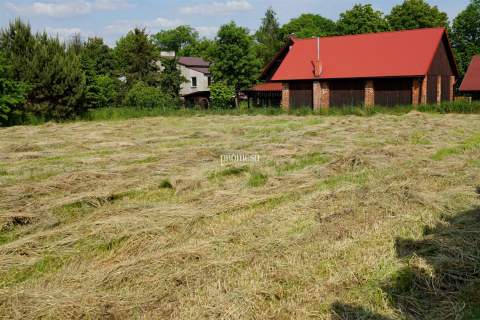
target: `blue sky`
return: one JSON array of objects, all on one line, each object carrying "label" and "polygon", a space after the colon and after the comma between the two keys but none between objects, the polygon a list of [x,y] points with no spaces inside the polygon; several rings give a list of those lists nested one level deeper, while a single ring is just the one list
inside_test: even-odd
[{"label": "blue sky", "polygon": [[[45,30],[52,34],[57,34],[62,38],[67,38],[76,33],[81,33],[84,38],[91,36],[102,36],[111,46],[122,35],[135,26],[144,26],[152,33],[164,29],[168,29],[181,24],[188,24],[196,28],[201,35],[212,38],[219,26],[232,20],[253,31],[257,28],[266,9],[271,6],[277,12],[280,22],[284,23],[302,13],[316,13],[332,19],[337,19],[340,13],[350,8],[356,3],[372,3],[376,9],[388,13],[392,6],[403,0],[373,0],[369,1],[351,0],[198,0],[161,1],[147,0],[136,1],[130,0],[0,0],[0,25],[4,26],[12,19],[19,16],[29,21],[35,30]],[[429,0],[429,4],[436,5],[453,19],[457,14],[467,6],[470,0]]]}]

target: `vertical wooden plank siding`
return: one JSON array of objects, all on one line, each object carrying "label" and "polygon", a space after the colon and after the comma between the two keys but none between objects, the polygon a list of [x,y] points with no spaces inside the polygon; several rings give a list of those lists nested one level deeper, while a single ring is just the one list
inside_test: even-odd
[{"label": "vertical wooden plank siding", "polygon": [[365,80],[361,79],[347,79],[343,80],[334,80],[330,81],[330,106],[335,106],[339,107],[346,106],[359,106],[364,105],[365,99]]},{"label": "vertical wooden plank siding", "polygon": [[443,101],[453,101],[454,88],[451,84],[451,78],[453,76],[453,71],[448,55],[446,47],[448,44],[445,38],[441,41],[428,72],[429,83],[428,90],[428,103],[434,104]]},{"label": "vertical wooden plank siding", "polygon": [[414,92],[412,91],[416,90],[416,102],[418,105],[419,89],[419,84],[417,79],[403,78],[393,78],[389,79],[376,79],[374,83],[375,87],[375,105],[387,106],[406,105],[415,104],[415,99],[413,98]]},{"label": "vertical wooden plank siding", "polygon": [[290,93],[290,108],[295,108],[306,107],[313,108],[313,81],[293,81],[289,83]]},{"label": "vertical wooden plank siding", "polygon": [[454,99],[450,97],[452,93],[451,90],[452,89],[453,91],[453,87],[451,88],[450,87],[451,76],[445,75],[443,75],[441,81],[441,101],[451,101]]},{"label": "vertical wooden plank siding", "polygon": [[437,79],[438,79],[436,75],[430,75],[428,76],[427,95],[427,103],[430,104],[436,104],[437,102]]}]

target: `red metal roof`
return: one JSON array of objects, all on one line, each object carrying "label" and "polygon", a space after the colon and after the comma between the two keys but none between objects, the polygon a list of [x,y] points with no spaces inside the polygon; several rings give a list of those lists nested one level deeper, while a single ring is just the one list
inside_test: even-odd
[{"label": "red metal roof", "polygon": [[460,91],[480,91],[480,55],[475,55],[472,59],[471,63],[467,71],[460,87]]},{"label": "red metal roof", "polygon": [[282,91],[282,84],[278,82],[269,82],[265,83],[260,83],[255,85],[247,91]]},{"label": "red metal roof", "polygon": [[[320,79],[346,78],[386,77],[419,76],[426,75],[442,38],[446,33],[444,28],[429,28],[412,30],[343,36],[326,37],[320,38],[320,59],[323,69]],[[317,38],[294,40],[288,53],[271,80],[275,81],[290,80],[306,80],[315,79],[313,62],[317,60]]]}]

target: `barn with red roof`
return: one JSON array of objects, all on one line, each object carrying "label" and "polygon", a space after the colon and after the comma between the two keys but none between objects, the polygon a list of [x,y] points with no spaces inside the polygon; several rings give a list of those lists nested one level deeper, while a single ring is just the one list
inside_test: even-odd
[{"label": "barn with red roof", "polygon": [[265,88],[272,88],[272,92],[276,92],[282,107],[286,109],[298,107],[311,107],[318,110],[334,106],[382,105],[386,106],[403,105],[432,104],[453,100],[455,79],[459,75],[448,37],[444,28],[430,28],[413,30],[303,39],[290,37],[287,43],[264,69],[260,78],[265,82],[277,84],[264,84],[251,89],[249,93],[265,92]]},{"label": "barn with red roof", "polygon": [[480,100],[480,54],[473,57],[469,67],[467,71],[460,87],[460,91],[468,95],[472,96],[472,98],[476,100]]}]

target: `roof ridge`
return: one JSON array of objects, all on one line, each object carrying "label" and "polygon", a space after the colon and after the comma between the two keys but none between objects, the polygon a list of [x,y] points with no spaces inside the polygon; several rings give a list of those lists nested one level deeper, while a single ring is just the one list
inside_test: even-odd
[{"label": "roof ridge", "polygon": [[[319,37],[322,39],[340,38],[351,37],[358,37],[374,35],[381,34],[389,34],[407,32],[414,32],[430,30],[441,30],[445,32],[447,28],[441,27],[433,27],[429,28],[422,28],[412,29],[402,30],[390,31],[374,32],[358,34],[343,35],[321,36]],[[297,38],[294,40],[298,41],[302,41],[315,39],[318,37],[312,37],[310,38]]]}]

